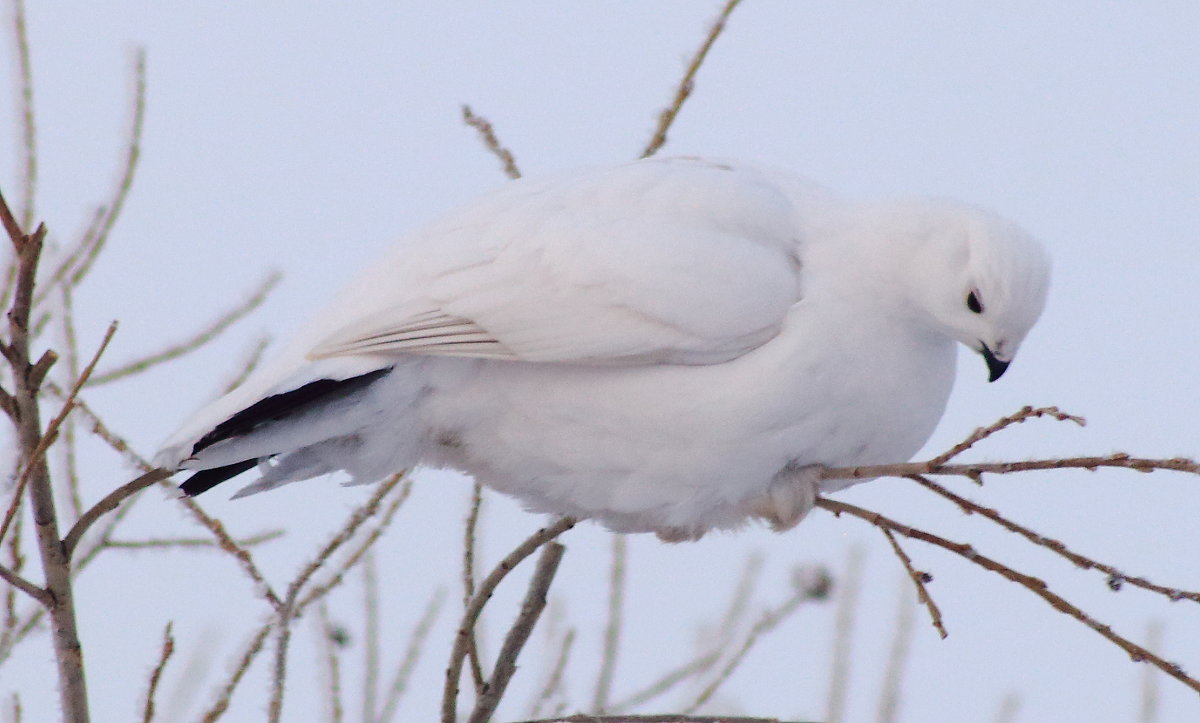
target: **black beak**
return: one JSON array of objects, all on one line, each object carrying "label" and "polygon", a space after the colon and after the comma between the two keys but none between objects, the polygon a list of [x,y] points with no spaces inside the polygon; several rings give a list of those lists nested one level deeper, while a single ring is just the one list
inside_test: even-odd
[{"label": "black beak", "polygon": [[982,347],[981,353],[985,360],[989,371],[989,382],[993,382],[999,379],[1004,373],[1010,365],[1010,361],[1004,361],[997,358],[987,345],[981,343]]}]

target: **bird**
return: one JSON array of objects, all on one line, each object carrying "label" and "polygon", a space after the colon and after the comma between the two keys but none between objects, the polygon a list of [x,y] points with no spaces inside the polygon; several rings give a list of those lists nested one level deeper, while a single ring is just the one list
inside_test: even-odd
[{"label": "bird", "polygon": [[366,484],[418,467],[455,469],[539,512],[593,520],[618,533],[650,533],[674,543],[761,521],[780,532],[796,526],[822,496],[863,480],[822,479],[827,468],[905,462],[926,443],[943,414],[953,385],[958,343],[981,355],[991,382],[1003,375],[1045,307],[1051,267],[1044,245],[1020,227],[989,210],[947,199],[865,200],[843,196],[788,171],[741,161],[695,157],[658,157],[515,180],[407,235],[338,294],[275,357],[230,392],[201,408],[166,441],[154,461],[164,469],[191,471],[180,492],[191,497],[253,469],[259,474],[235,498],[340,471],[348,484]]}]

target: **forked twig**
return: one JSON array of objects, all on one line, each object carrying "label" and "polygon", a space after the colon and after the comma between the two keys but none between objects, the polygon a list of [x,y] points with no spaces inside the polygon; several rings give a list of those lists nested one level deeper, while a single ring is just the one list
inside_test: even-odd
[{"label": "forked twig", "polygon": [[1086,420],[1082,417],[1064,413],[1056,406],[1036,408],[1029,406],[1025,406],[1016,413],[1002,418],[993,424],[986,427],[976,429],[972,434],[942,454],[930,460],[929,464],[933,466],[939,466],[973,447],[977,443],[1011,426],[1031,419],[1049,416],[1059,421],[1070,421],[1082,427],[1086,425]]},{"label": "forked twig", "polygon": [[576,525],[576,519],[562,516],[550,525],[540,529],[515,548],[480,582],[474,598],[464,612],[462,620],[458,628],[446,673],[442,705],[442,723],[456,723],[457,716],[456,712],[460,678],[465,657],[469,631],[474,627],[483,608],[490,599],[499,583],[522,561],[538,549]]},{"label": "forked twig", "polygon": [[546,604],[546,596],[566,548],[557,542],[550,542],[543,547],[518,616],[511,627],[501,648],[492,674],[477,701],[467,723],[487,723],[499,704],[516,669],[517,660]]},{"label": "forked twig", "polygon": [[943,640],[949,635],[944,626],[940,610],[927,590],[926,585],[932,578],[929,573],[916,570],[909,555],[903,550],[890,529],[880,528],[882,532],[888,540],[894,552],[904,566],[906,572],[916,589],[918,599],[926,608],[929,613],[932,624]]},{"label": "forked twig", "polygon": [[1125,574],[1113,567],[1070,550],[1061,541],[1043,536],[1001,515],[997,510],[979,505],[920,475],[912,475],[908,477],[925,488],[955,503],[967,514],[979,514],[1007,530],[1017,534],[1034,544],[1052,551],[1084,570],[1096,569],[1108,575],[1108,584],[1115,592],[1125,583],[1162,595],[1173,601],[1186,600],[1200,603],[1200,592],[1187,591],[1156,584],[1144,578]]},{"label": "forked twig", "polygon": [[952,541],[920,529],[897,522],[880,514],[846,503],[823,498],[819,498],[816,505],[836,515],[849,514],[878,527],[885,527],[904,536],[934,545],[951,552],[1028,590],[1042,599],[1054,609],[1079,621],[1122,649],[1136,662],[1148,662],[1196,691],[1200,693],[1200,682],[1186,674],[1180,666],[1165,660],[1143,647],[1114,632],[1110,627],[1099,622],[1082,610],[1050,590],[1044,581],[1017,571],[979,553],[970,545]]}]

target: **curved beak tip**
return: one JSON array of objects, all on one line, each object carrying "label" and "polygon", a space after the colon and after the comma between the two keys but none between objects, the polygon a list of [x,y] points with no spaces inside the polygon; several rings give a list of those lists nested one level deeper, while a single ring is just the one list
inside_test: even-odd
[{"label": "curved beak tip", "polygon": [[996,357],[989,347],[983,343],[981,353],[984,358],[988,368],[989,374],[988,382],[994,382],[1002,376],[1010,365],[1011,361],[1002,360]]}]

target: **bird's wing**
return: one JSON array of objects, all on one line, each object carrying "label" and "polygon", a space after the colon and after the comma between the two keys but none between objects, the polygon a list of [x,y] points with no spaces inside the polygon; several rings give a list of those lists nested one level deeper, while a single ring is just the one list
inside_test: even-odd
[{"label": "bird's wing", "polygon": [[670,159],[642,162],[533,182],[519,180],[408,239],[393,255],[367,272],[327,313],[309,359],[380,354],[414,354],[596,364],[659,363],[707,364],[735,358],[773,337],[800,294],[800,246],[793,204],[768,177],[750,169],[695,159]]}]

